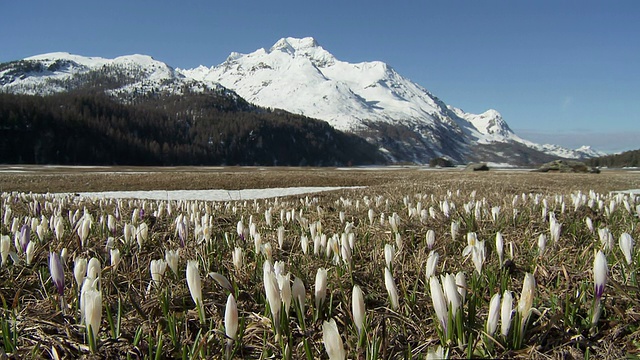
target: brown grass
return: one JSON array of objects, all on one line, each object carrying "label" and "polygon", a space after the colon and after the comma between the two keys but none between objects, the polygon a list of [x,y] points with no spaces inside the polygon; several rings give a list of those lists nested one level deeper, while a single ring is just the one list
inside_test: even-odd
[{"label": "brown grass", "polygon": [[[587,352],[598,358],[615,358],[636,353],[640,328],[639,290],[636,283],[624,279],[619,251],[609,256],[611,280],[605,292],[605,306],[597,334],[590,334],[576,324],[567,323],[562,303],[575,300],[579,317],[586,317],[590,302],[579,303],[574,295],[581,286],[592,293],[591,270],[594,249],[599,247],[597,236],[586,232],[583,218],[591,216],[596,226],[609,227],[616,237],[625,230],[640,240],[637,218],[626,216],[621,210],[612,218],[584,206],[575,213],[568,202],[564,215],[553,201],[553,194],[564,194],[566,202],[573,191],[604,193],[640,187],[640,173],[606,171],[599,175],[530,173],[518,171],[467,173],[456,171],[424,171],[412,168],[379,171],[352,169],[342,170],[319,168],[50,168],[28,167],[22,173],[0,173],[0,190],[7,192],[76,192],[116,190],[229,189],[305,186],[367,186],[363,188],[316,194],[324,214],[317,213],[315,204],[306,206],[296,196],[279,201],[259,200],[260,210],[256,210],[253,203],[233,202],[237,213],[219,204],[207,204],[214,217],[211,245],[198,245],[192,238],[182,250],[179,275],[166,272],[162,291],[145,292],[150,279],[149,261],[163,257],[165,248],[180,248],[173,221],[176,214],[188,212],[174,203],[173,216],[155,219],[149,210],[144,220],[150,226],[152,237],[143,249],[119,243],[124,258],[117,272],[111,271],[103,244],[107,234],[96,226],[92,231],[88,247],[80,248],[78,237],[68,223],[66,236],[60,243],[50,238],[38,245],[33,265],[13,264],[0,268],[0,295],[4,320],[18,331],[18,346],[10,357],[53,357],[53,351],[62,357],[132,358],[145,357],[155,350],[158,332],[163,337],[162,357],[179,357],[183,347],[193,347],[199,330],[208,336],[199,339],[203,357],[221,358],[224,344],[222,321],[227,292],[206,275],[210,270],[222,273],[238,286],[238,306],[246,327],[237,358],[282,357],[265,310],[261,268],[262,256],[253,253],[253,242],[240,240],[235,234],[236,223],[253,215],[265,241],[274,247],[274,259],[286,262],[286,270],[303,279],[307,292],[306,333],[299,328],[294,315],[290,318],[292,358],[303,358],[302,339],[309,339],[315,357],[327,358],[322,343],[321,321],[312,320],[313,286],[316,268],[329,268],[330,315],[336,319],[351,358],[364,358],[364,349],[357,349],[351,321],[351,284],[360,284],[365,296],[371,335],[382,338],[382,358],[422,357],[439,343],[433,320],[433,309],[424,273],[424,262],[428,253],[423,240],[428,229],[437,231],[436,248],[441,257],[438,273],[464,271],[470,276],[474,266],[460,257],[467,231],[475,231],[487,244],[486,273],[505,273],[507,288],[513,291],[516,304],[525,271],[535,274],[537,284],[535,305],[542,314],[532,318],[523,348],[515,351],[498,347],[490,354],[478,352],[475,356],[531,358],[583,358]],[[103,306],[114,310],[119,298],[123,304],[122,336],[112,340],[104,310],[98,353],[90,355],[75,308],[77,292],[72,273],[73,261],[67,262],[65,298],[71,307],[62,315],[48,274],[48,250],[58,251],[64,247],[74,256],[97,256],[103,265]],[[357,241],[351,273],[324,257],[304,256],[300,250],[300,235],[304,230],[298,223],[284,223],[287,236],[282,250],[277,249],[275,230],[279,224],[280,210],[302,209],[308,221],[322,220],[325,235],[341,234],[345,226],[338,219],[338,211],[345,211],[348,221],[354,222]],[[395,242],[388,226],[378,224],[381,212],[387,216],[396,211],[402,219],[400,232],[405,244],[394,263],[393,274],[401,294],[414,294],[415,301],[402,300],[399,312],[390,310],[383,280],[383,244]],[[545,258],[536,258],[536,236],[548,230],[548,224],[541,219],[539,206],[522,207],[517,221],[512,219],[511,198],[522,193],[546,195],[564,230],[559,243],[549,244]],[[420,194],[423,208],[437,207],[449,190],[456,208],[451,217],[462,220],[458,241],[452,242],[449,233],[450,221],[440,213],[424,222],[408,217],[404,197],[415,206]],[[184,279],[186,260],[199,259],[208,323],[200,325]],[[478,201],[484,197],[488,207],[502,205],[502,219],[495,224],[487,218],[465,221],[463,204],[474,190]],[[502,271],[492,244],[496,231],[502,231],[506,243],[514,241],[516,256],[512,267]],[[64,211],[88,208],[97,220],[100,214],[114,213],[115,203],[99,204],[71,198]],[[179,321],[180,344],[172,345],[162,305],[164,294],[170,294],[168,307]],[[490,297],[500,286],[488,287],[476,295],[484,302],[478,312],[476,332],[482,331]],[[10,204],[16,216],[32,216],[28,201],[5,195],[3,205]],[[364,198],[382,197],[390,203],[374,207],[377,222],[369,226]],[[235,245],[245,248],[245,270],[234,270],[230,253]],[[123,218],[142,205],[136,201],[120,203]],[[273,206],[274,228],[267,228],[264,222],[264,208]],[[458,358],[467,355],[462,348],[451,346],[450,355]],[[134,346],[134,337],[140,328],[142,340]],[[1,226],[1,234],[9,234],[7,226]],[[121,221],[116,238],[121,239]]]}]

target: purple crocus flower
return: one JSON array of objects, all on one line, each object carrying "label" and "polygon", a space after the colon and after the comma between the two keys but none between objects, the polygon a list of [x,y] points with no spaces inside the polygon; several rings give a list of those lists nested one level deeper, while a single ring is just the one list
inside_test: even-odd
[{"label": "purple crocus flower", "polygon": [[602,296],[604,292],[605,287],[607,280],[608,270],[607,261],[605,255],[600,251],[595,255],[593,272],[594,278],[594,287],[595,297],[599,300]]},{"label": "purple crocus flower", "polygon": [[177,224],[178,230],[178,234],[181,241],[181,247],[184,247],[185,245],[186,239],[188,235],[188,230],[186,224],[182,221],[181,221]]},{"label": "purple crocus flower", "polygon": [[23,252],[26,252],[27,247],[30,241],[30,233],[31,229],[29,225],[26,224],[21,227],[20,236],[20,243]]},{"label": "purple crocus flower", "polygon": [[49,266],[52,280],[56,287],[59,295],[63,297],[64,291],[64,270],[58,253],[54,252],[50,252],[49,259]]}]

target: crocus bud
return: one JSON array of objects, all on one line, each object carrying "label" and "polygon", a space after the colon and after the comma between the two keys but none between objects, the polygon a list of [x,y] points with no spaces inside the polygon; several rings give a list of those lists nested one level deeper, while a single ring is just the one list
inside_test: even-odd
[{"label": "crocus bud", "polygon": [[228,338],[235,340],[236,338],[238,327],[238,312],[236,302],[233,294],[229,294],[226,305],[225,310],[224,327],[225,325],[225,333]]},{"label": "crocus bud", "polygon": [[466,298],[466,289],[467,285],[466,284],[466,280],[464,272],[461,271],[456,274],[455,281],[457,288],[459,295],[460,293],[461,302],[464,303]]},{"label": "crocus bud", "polygon": [[83,293],[84,313],[85,324],[86,324],[88,329],[91,329],[94,339],[97,339],[97,335],[99,331],[100,327],[102,312],[102,296],[100,291],[92,289],[90,289]]},{"label": "crocus bud", "polygon": [[297,300],[298,303],[300,308],[300,312],[304,314],[305,304],[305,299],[306,295],[305,294],[306,290],[305,289],[304,284],[300,278],[296,277],[295,277],[292,288],[292,297]]},{"label": "crocus bud", "polygon": [[451,224],[451,232],[452,240],[455,241],[458,233],[459,231],[459,223],[456,221],[452,221]]},{"label": "crocus bud", "polygon": [[499,293],[495,293],[491,299],[489,306],[489,311],[487,320],[486,329],[487,333],[492,337],[497,328],[498,321],[500,314],[500,307],[501,303],[500,302],[501,298]]},{"label": "crocus bud", "polygon": [[505,337],[508,335],[510,327],[511,322],[513,299],[511,292],[506,289],[503,294],[501,305],[501,334]]},{"label": "crocus bud", "polygon": [[554,243],[558,241],[560,237],[561,233],[562,224],[561,224],[554,220],[550,224],[550,229],[551,239]]},{"label": "crocus bud", "polygon": [[62,249],[60,255],[60,259],[62,264],[65,265],[68,258],[68,251],[66,247]]},{"label": "crocus bud", "polygon": [[287,273],[286,275],[277,275],[276,277],[280,291],[281,296],[285,311],[288,317],[292,299],[292,291],[291,287],[290,278],[291,274]]},{"label": "crocus bud", "polygon": [[30,241],[27,246],[26,249],[26,264],[29,265],[30,265],[33,259],[35,247],[35,243],[31,241]]},{"label": "crocus bud", "polygon": [[264,271],[264,276],[263,281],[266,295],[269,305],[272,316],[272,319],[277,329],[279,322],[279,315],[281,307],[281,299],[280,292],[278,286],[277,280],[273,271]]},{"label": "crocus bud", "polygon": [[300,239],[301,243],[301,248],[303,252],[305,255],[309,253],[308,252],[309,240],[307,236],[303,234]]},{"label": "crocus bud", "polygon": [[353,319],[359,334],[361,334],[363,329],[364,322],[365,316],[365,310],[364,297],[363,293],[361,289],[358,285],[354,285],[352,292],[352,309]]},{"label": "crocus bud", "polygon": [[236,270],[241,270],[243,267],[244,260],[243,249],[239,247],[235,247],[233,252],[232,253],[232,261]]},{"label": "crocus bud", "polygon": [[135,230],[135,227],[131,224],[125,224],[123,229],[124,235],[124,242],[127,244],[131,244]]},{"label": "crocus bud", "polygon": [[625,257],[626,262],[630,265],[633,261],[632,257],[633,253],[634,241],[630,234],[629,234],[625,232],[620,235],[619,242],[619,246]]},{"label": "crocus bud", "polygon": [[0,238],[0,253],[2,260],[2,265],[5,266],[7,262],[10,250],[11,244],[11,239],[9,236],[5,235],[1,235]]},{"label": "crocus bud", "polygon": [[502,232],[497,232],[495,242],[496,240],[496,251],[498,255],[500,265],[504,264],[503,263],[504,244],[503,237],[501,233]]},{"label": "crocus bud", "polygon": [[608,267],[606,257],[602,251],[598,251],[594,260],[593,268],[594,280],[595,295],[596,299],[600,299],[603,294],[607,280]]},{"label": "crocus bud", "polygon": [[281,249],[282,249],[284,241],[285,230],[283,226],[279,226],[281,227],[278,227],[277,232],[278,248]]},{"label": "crocus bud", "polygon": [[84,258],[76,257],[74,261],[74,277],[78,286],[78,288],[81,288],[86,274],[87,268],[87,260]]},{"label": "crocus bud", "polygon": [[166,250],[165,253],[165,260],[167,264],[173,273],[177,275],[178,271],[179,255],[179,250]]},{"label": "crocus bud", "polygon": [[101,272],[101,266],[100,262],[97,258],[93,257],[89,260],[87,267],[87,277],[94,279],[96,279],[100,278]]},{"label": "crocus bud", "polygon": [[483,241],[477,241],[476,245],[474,246],[473,247],[471,252],[472,258],[476,271],[479,276],[482,272],[482,270],[483,264],[485,260],[485,242]]},{"label": "crocus bud", "polygon": [[316,309],[320,309],[321,305],[325,302],[326,297],[327,283],[327,270],[323,268],[319,268],[317,271],[315,281],[315,303]]},{"label": "crocus bud", "polygon": [[589,232],[594,233],[594,228],[592,220],[590,217],[586,217],[585,220],[586,225],[589,231]]},{"label": "crocus bud", "polygon": [[426,234],[425,236],[426,238],[426,242],[428,249],[432,249],[435,243],[435,231],[431,229],[429,229]]},{"label": "crocus bud", "polygon": [[136,233],[136,239],[138,244],[141,249],[146,241],[147,241],[148,237],[148,226],[147,224],[143,222],[138,227]]},{"label": "crocus bud", "polygon": [[120,253],[119,249],[115,248],[114,249],[110,249],[110,263],[113,270],[115,272],[121,260]]},{"label": "crocus bud", "polygon": [[398,294],[396,285],[391,272],[388,267],[385,267],[384,274],[385,286],[389,295],[391,307],[394,310],[398,309],[399,305]]},{"label": "crocus bud", "polygon": [[325,348],[330,360],[345,360],[346,355],[343,343],[336,324],[334,319],[330,319],[329,321],[323,321],[323,340]]},{"label": "crocus bud", "polygon": [[535,287],[535,279],[532,274],[526,272],[523,284],[523,286],[520,299],[518,303],[518,312],[520,313],[522,321],[521,324],[521,333],[523,331],[531,311],[533,303]]},{"label": "crocus bud", "polygon": [[392,244],[385,244],[384,248],[384,252],[385,262],[387,268],[390,268],[391,266],[392,261],[395,255],[395,250]]},{"label": "crocus bud", "polygon": [[55,252],[50,252],[49,257],[49,265],[52,281],[56,287],[59,295],[62,296],[64,293],[64,271],[59,255]]},{"label": "crocus bud", "polygon": [[[198,266],[198,262],[194,260],[187,261],[186,274],[186,278],[188,287],[192,298],[197,307],[203,307],[202,298],[202,290],[201,279],[199,273]],[[202,310],[200,316],[205,315]],[[200,321],[204,321],[203,317]]]},{"label": "crocus bud", "polygon": [[107,217],[107,227],[110,232],[115,235],[116,227],[116,219],[113,215],[109,214]]},{"label": "crocus bud", "polygon": [[545,234],[540,234],[539,238],[538,239],[538,246],[539,250],[538,253],[540,257],[542,257],[545,251],[546,246],[546,242],[547,238],[546,238]]},{"label": "crocus bud", "polygon": [[435,274],[436,269],[439,258],[439,254],[435,251],[431,251],[428,256],[426,263],[425,270],[425,277],[428,282],[429,278]]},{"label": "crocus bud", "polygon": [[160,286],[164,273],[165,272],[167,267],[167,263],[164,260],[160,259],[156,259],[158,260],[152,260],[150,263],[150,269],[151,277],[153,282],[156,286]]},{"label": "crocus bud", "polygon": [[223,275],[219,273],[215,272],[210,272],[208,275],[212,277],[220,286],[228,291],[232,292],[233,288],[231,284],[227,278]]},{"label": "crocus bud", "polygon": [[446,334],[447,327],[448,313],[447,304],[440,283],[436,277],[432,277],[429,279],[430,291],[434,308],[436,315],[444,333]]},{"label": "crocus bud", "polygon": [[460,297],[455,280],[454,275],[450,274],[445,274],[443,280],[443,286],[445,298],[453,315],[454,319],[458,310],[462,305]]},{"label": "crocus bud", "polygon": [[20,233],[20,239],[19,243],[21,248],[23,252],[26,252],[27,247],[30,242],[30,229],[29,225],[24,224],[21,228]]},{"label": "crocus bud", "polygon": [[77,233],[79,237],[81,242],[81,246],[83,247],[86,245],[86,241],[89,235],[91,223],[91,221],[89,217],[84,217],[77,229]]}]

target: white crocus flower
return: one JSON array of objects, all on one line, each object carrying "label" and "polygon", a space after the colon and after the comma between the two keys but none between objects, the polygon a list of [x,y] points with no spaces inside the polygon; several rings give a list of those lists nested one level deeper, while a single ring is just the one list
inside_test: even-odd
[{"label": "white crocus flower", "polygon": [[304,314],[305,306],[306,291],[304,285],[304,284],[300,278],[296,277],[295,277],[292,288],[292,296],[297,302],[298,303],[300,312]]},{"label": "white crocus flower", "polygon": [[114,249],[110,249],[110,264],[112,268],[112,271],[115,272],[117,271],[117,268],[121,260],[120,253],[119,249],[115,248]]},{"label": "white crocus flower", "polygon": [[505,337],[508,335],[510,327],[511,321],[513,302],[513,298],[511,292],[506,289],[503,294],[501,305],[501,334]]},{"label": "white crocus flower", "polygon": [[230,339],[235,340],[236,338],[238,327],[238,314],[237,305],[233,294],[229,294],[228,297],[225,309],[225,315],[224,322],[225,332],[226,336]]},{"label": "white crocus flower", "polygon": [[496,240],[496,251],[498,255],[500,264],[502,267],[503,262],[504,246],[504,241],[501,232],[497,232],[495,242]]},{"label": "white crocus flower", "polygon": [[492,337],[497,328],[499,316],[500,316],[500,308],[501,304],[500,302],[501,298],[499,293],[495,293],[491,299],[489,307],[489,311],[487,320],[486,329],[487,333]]},{"label": "white crocus flower", "polygon": [[355,324],[359,334],[361,334],[363,330],[364,323],[365,317],[365,310],[364,297],[363,293],[361,289],[358,285],[354,285],[352,292],[352,312],[354,320],[354,324]]},{"label": "white crocus flower", "polygon": [[633,253],[634,241],[630,234],[629,234],[625,232],[620,235],[619,242],[619,246],[625,257],[626,262],[630,265],[633,261],[632,257]]},{"label": "white crocus flower", "polygon": [[384,252],[385,262],[387,268],[390,268],[394,257],[395,257],[395,250],[392,244],[385,244],[384,248]]},{"label": "white crocus flower", "polygon": [[325,302],[326,297],[327,283],[327,270],[323,268],[318,268],[315,279],[315,303],[316,309],[320,309],[321,305]]},{"label": "white crocus flower", "polygon": [[447,305],[440,282],[438,280],[436,277],[432,277],[429,279],[430,291],[432,300],[435,312],[444,334],[448,333],[447,332],[447,326],[448,312]]},{"label": "white crocus flower", "polygon": [[328,321],[324,321],[322,326],[323,330],[323,341],[325,348],[330,360],[343,360],[346,358],[346,354],[342,340],[335,321],[333,318]]},{"label": "white crocus flower", "polygon": [[394,310],[398,309],[399,305],[398,294],[396,285],[391,272],[388,267],[385,267],[384,274],[385,286],[389,295],[391,307]]},{"label": "white crocus flower", "polygon": [[204,312],[202,300],[202,286],[198,268],[198,262],[194,260],[187,261],[186,274],[186,278],[188,287],[192,298],[196,306],[199,310],[199,314],[202,322],[204,322]]},{"label": "white crocus flower", "polygon": [[84,318],[87,328],[91,330],[93,338],[97,340],[97,336],[100,328],[102,312],[102,295],[100,291],[92,288],[93,289],[89,289],[83,293],[84,314]]},{"label": "white crocus flower", "polygon": [[431,276],[435,275],[435,273],[439,258],[439,254],[435,251],[431,251],[428,256],[427,259],[425,269],[425,274],[427,281]]},{"label": "white crocus flower", "polygon": [[167,262],[161,259],[156,259],[158,260],[152,260],[150,263],[150,272],[153,284],[154,282],[156,286],[160,286],[164,273],[166,270],[167,266]]},{"label": "white crocus flower", "polygon": [[455,281],[457,288],[459,295],[460,293],[461,302],[464,303],[466,298],[466,280],[464,272],[461,271],[456,274]]},{"label": "white crocus flower", "polygon": [[529,273],[526,273],[523,283],[523,286],[519,302],[518,303],[518,312],[520,313],[522,321],[521,322],[521,334],[526,326],[527,321],[532,309],[533,301],[535,294],[535,279],[533,275]]},{"label": "white crocus flower", "polygon": [[80,287],[81,289],[85,276],[86,276],[87,266],[87,259],[79,257],[74,258],[74,276],[79,289]]},{"label": "white crocus flower", "polygon": [[426,234],[425,236],[426,238],[426,242],[428,249],[432,249],[435,243],[435,231],[431,229],[429,229]]},{"label": "white crocus flower", "polygon": [[445,298],[454,319],[458,310],[462,304],[459,292],[456,284],[454,275],[449,273],[443,276],[442,284],[444,292]]},{"label": "white crocus flower", "polygon": [[165,253],[165,260],[167,264],[171,270],[176,276],[178,273],[179,258],[180,254],[179,250],[166,250]]}]

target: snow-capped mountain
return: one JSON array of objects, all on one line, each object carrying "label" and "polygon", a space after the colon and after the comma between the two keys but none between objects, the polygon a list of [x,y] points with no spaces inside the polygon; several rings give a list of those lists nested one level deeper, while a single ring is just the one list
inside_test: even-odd
[{"label": "snow-capped mountain", "polygon": [[0,65],[0,92],[40,95],[46,95],[88,87],[101,90],[125,102],[144,96],[163,94],[178,95],[189,93],[222,93],[234,97],[239,96],[254,104],[265,107],[283,109],[290,112],[324,120],[337,129],[357,134],[378,146],[391,161],[402,162],[427,163],[435,157],[447,157],[457,162],[482,161],[518,163],[522,164],[548,161],[552,157],[583,158],[601,155],[588,147],[572,150],[553,145],[541,145],[523,139],[514,134],[497,110],[489,110],[481,114],[471,114],[446,104],[421,86],[403,77],[387,64],[377,61],[354,64],[338,60],[312,38],[284,38],[275,43],[270,49],[260,49],[248,54],[232,53],[222,64],[210,67],[202,66],[192,69],[175,69],[146,55],[123,56],[112,59],[74,55],[67,53],[52,53],[40,55]]},{"label": "snow-capped mountain", "polygon": [[411,161],[423,163],[436,156],[447,156],[459,161],[478,160],[502,161],[510,156],[490,156],[485,152],[476,157],[475,145],[487,147],[498,145],[502,148],[510,144],[519,144],[520,151],[528,149],[566,158],[578,158],[589,157],[594,154],[583,149],[572,150],[550,145],[541,145],[519,138],[510,128],[497,111],[489,110],[482,114],[471,114],[446,104],[421,86],[403,77],[387,64],[377,61],[354,64],[338,60],[312,38],[282,38],[269,49],[259,49],[249,54],[232,53],[224,63],[209,68],[202,66],[189,70],[179,70],[183,75],[197,80],[217,82],[234,91],[247,100],[260,106],[278,108],[327,121],[336,128],[363,135],[386,150],[392,159],[399,161]]},{"label": "snow-capped mountain", "polygon": [[165,63],[158,61],[147,55],[135,55],[123,56],[112,59],[97,57],[86,57],[62,52],[39,55],[0,65],[0,91],[14,93],[36,95],[46,95],[73,90],[77,88],[90,86],[102,89],[108,94],[125,99],[129,97],[155,93],[182,94],[186,91],[198,92],[219,90],[226,90],[216,82],[198,81],[186,77]]}]

